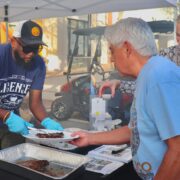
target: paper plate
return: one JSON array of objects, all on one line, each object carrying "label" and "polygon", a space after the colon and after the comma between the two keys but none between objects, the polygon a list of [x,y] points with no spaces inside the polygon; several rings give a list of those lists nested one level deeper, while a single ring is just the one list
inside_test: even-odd
[{"label": "paper plate", "polygon": [[[53,143],[64,142],[73,141],[71,140],[75,139],[79,137],[77,136],[72,137],[71,134],[72,134],[71,132],[61,131],[53,130],[41,129],[36,129],[34,128],[29,130],[29,134],[28,135],[24,135],[24,137],[36,142],[39,143],[47,142],[48,144],[48,142]],[[40,138],[36,135],[39,133],[43,134],[46,133],[59,133],[61,132],[65,135],[64,136],[63,138]]]}]

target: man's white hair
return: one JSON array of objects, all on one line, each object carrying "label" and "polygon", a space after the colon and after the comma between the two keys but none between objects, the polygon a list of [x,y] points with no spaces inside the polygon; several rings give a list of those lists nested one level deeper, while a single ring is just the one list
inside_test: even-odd
[{"label": "man's white hair", "polygon": [[156,55],[157,53],[157,49],[155,41],[154,36],[151,29],[147,23],[143,20],[138,18],[127,18],[121,20],[115,24],[111,26],[106,28],[105,32],[105,36],[109,42],[111,44],[115,46],[120,46],[126,41],[130,43],[138,53],[144,56],[149,56]]}]

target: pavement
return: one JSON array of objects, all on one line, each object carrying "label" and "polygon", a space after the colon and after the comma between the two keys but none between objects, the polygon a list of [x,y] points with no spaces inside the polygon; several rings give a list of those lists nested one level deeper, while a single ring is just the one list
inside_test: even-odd
[{"label": "pavement", "polygon": [[[55,93],[60,90],[60,86],[66,82],[66,76],[58,75],[50,75],[52,76],[47,76],[45,81],[43,93],[43,103],[45,107],[46,110],[51,118],[55,119],[51,114],[51,105],[53,101],[56,97],[55,98]],[[88,130],[89,128],[89,123],[86,119],[85,121],[78,112],[74,112],[71,117],[72,118],[63,121],[59,121],[62,125],[66,128],[78,128]],[[36,122],[36,121],[29,109],[28,102],[28,95],[26,96],[21,106],[20,111],[22,117],[27,120],[30,121]],[[56,120],[58,121],[57,119]]]}]

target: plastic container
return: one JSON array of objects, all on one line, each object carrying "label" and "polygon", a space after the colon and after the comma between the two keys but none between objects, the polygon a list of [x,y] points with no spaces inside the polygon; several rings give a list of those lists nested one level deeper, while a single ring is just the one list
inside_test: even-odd
[{"label": "plastic container", "polygon": [[106,113],[105,123],[104,128],[106,131],[112,130],[113,128],[112,120],[112,116],[108,113]]},{"label": "plastic container", "polygon": [[112,118],[110,114],[108,113],[107,112],[107,104],[109,99],[111,99],[111,94],[103,94],[103,96],[102,97],[98,97],[96,94],[95,88],[94,87],[92,83],[91,82],[91,86],[90,90],[91,92],[90,99],[91,107],[90,111],[89,120],[90,120],[89,127],[90,130],[104,131],[111,130],[112,128]]}]

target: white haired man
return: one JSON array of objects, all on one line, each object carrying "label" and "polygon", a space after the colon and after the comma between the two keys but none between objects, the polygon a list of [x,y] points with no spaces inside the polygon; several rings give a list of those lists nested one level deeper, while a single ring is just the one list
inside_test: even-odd
[{"label": "white haired man", "polygon": [[[107,87],[111,89],[112,96],[116,95],[115,94],[115,90],[117,87],[121,90],[120,91],[132,94],[134,94],[135,87],[136,85],[136,81],[120,80],[114,79],[116,80],[106,81],[105,81],[102,85],[99,90],[99,96],[102,96],[103,92],[105,89]],[[180,15],[178,15],[176,19],[176,39],[177,45],[172,46],[164,49],[161,49],[158,54],[166,57],[173,62],[177,64],[176,65],[180,66]]]},{"label": "white haired man", "polygon": [[74,135],[79,135],[79,138],[73,141],[72,143],[79,146],[95,145],[99,144],[121,144],[131,142],[133,160],[133,164],[136,171],[141,179],[148,180],[163,180],[161,179],[175,180],[180,179],[180,125],[179,121],[180,113],[180,96],[177,95],[180,90],[180,69],[176,65],[166,58],[157,55],[157,50],[153,34],[150,28],[146,22],[140,19],[134,18],[127,18],[120,21],[111,27],[107,28],[105,35],[110,44],[112,59],[118,71],[124,74],[137,78],[134,98],[131,109],[131,119],[129,125],[109,132],[92,133],[82,132],[75,132]]}]

